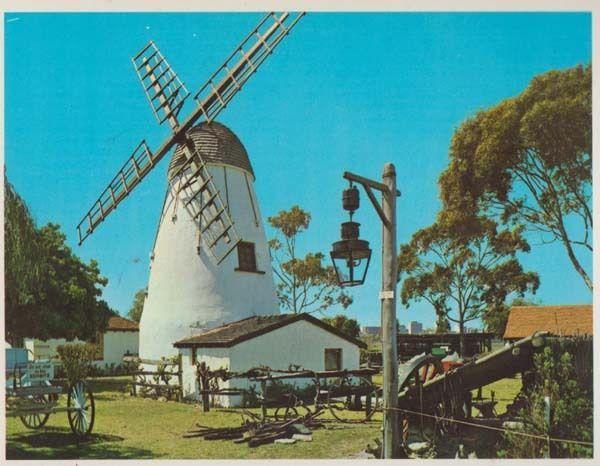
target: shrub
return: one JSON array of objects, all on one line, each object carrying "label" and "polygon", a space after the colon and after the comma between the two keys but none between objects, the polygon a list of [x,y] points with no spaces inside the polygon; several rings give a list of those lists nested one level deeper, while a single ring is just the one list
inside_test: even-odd
[{"label": "shrub", "polygon": [[71,385],[78,380],[85,380],[90,374],[97,350],[96,345],[86,343],[82,344],[72,344],[62,345],[57,347],[57,352],[61,360],[63,372]]},{"label": "shrub", "polygon": [[[593,442],[592,348],[591,339],[577,338],[573,339],[556,340],[534,357],[535,371],[535,382],[527,396],[525,407],[519,413],[524,426],[523,431],[532,434],[554,438],[569,439]],[[499,452],[499,456],[514,458],[542,458],[548,449],[546,440],[526,437],[514,434],[505,434],[503,449]],[[591,458],[593,454],[592,446],[555,442],[550,442],[550,458],[577,458],[582,457]],[[550,425],[546,424],[544,397],[550,397]]]}]

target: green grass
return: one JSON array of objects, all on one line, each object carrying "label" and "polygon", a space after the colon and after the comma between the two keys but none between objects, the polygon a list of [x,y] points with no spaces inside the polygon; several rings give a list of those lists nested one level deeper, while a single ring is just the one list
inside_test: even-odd
[{"label": "green grass", "polygon": [[[96,417],[94,430],[89,439],[77,442],[68,425],[66,413],[52,414],[46,426],[36,431],[27,429],[18,418],[7,418],[7,459],[73,459],[77,458],[164,459],[192,459],[209,458],[213,459],[312,458],[347,458],[358,453],[380,436],[381,415],[377,413],[371,422],[364,424],[350,424],[326,423],[324,428],[314,430],[312,442],[298,442],[292,445],[273,444],[250,448],[245,444],[235,444],[229,440],[206,441],[201,438],[185,439],[181,435],[198,424],[212,427],[239,426],[242,419],[239,413],[223,412],[215,408],[206,414],[196,405],[132,397],[124,391],[128,378],[113,378],[109,380],[93,381],[94,393],[96,404]],[[331,418],[327,411],[322,419]]]},{"label": "green grass", "polygon": [[[491,391],[494,391],[494,399],[498,401],[495,408],[497,413],[501,414],[506,412],[506,406],[511,403],[515,397],[519,392],[521,388],[521,378],[505,378],[497,381],[482,388],[482,396],[486,399],[491,399]],[[477,394],[477,390],[472,391],[473,399]],[[474,415],[478,412],[475,408],[473,415]]]}]

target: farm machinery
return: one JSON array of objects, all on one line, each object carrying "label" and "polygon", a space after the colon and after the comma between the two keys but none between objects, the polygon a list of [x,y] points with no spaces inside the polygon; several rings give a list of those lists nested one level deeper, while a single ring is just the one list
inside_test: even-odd
[{"label": "farm machinery", "polygon": [[7,417],[19,417],[24,425],[31,429],[38,429],[44,427],[51,413],[66,412],[70,428],[75,435],[79,438],[87,436],[92,432],[95,416],[94,396],[85,381],[81,380],[76,381],[68,386],[66,407],[59,402],[59,397],[63,392],[63,387],[52,385],[54,369],[53,362],[49,360],[27,360],[27,350],[18,348],[6,349],[6,393],[5,400]]},{"label": "farm machinery", "polygon": [[430,440],[437,435],[444,435],[456,432],[462,421],[482,422],[482,419],[476,420],[471,419],[471,408],[475,406],[484,417],[493,417],[495,400],[472,399],[471,392],[502,379],[525,373],[533,368],[533,355],[545,345],[548,334],[544,332],[534,334],[466,364],[445,364],[440,358],[430,354],[422,354],[401,365],[399,371],[399,392],[398,405],[402,439],[405,444],[416,438]]}]

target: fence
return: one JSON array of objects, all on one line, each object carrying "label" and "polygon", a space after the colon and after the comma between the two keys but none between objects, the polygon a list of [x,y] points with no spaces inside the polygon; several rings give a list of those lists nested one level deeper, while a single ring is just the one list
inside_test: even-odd
[{"label": "fence", "polygon": [[[183,401],[183,385],[182,356],[178,354],[177,358],[153,360],[127,356],[123,358],[124,364],[136,364],[136,370],[132,371],[131,394],[134,396],[165,396],[169,399],[176,397],[177,401]],[[148,366],[154,366],[156,370],[148,370]],[[147,377],[151,377],[150,382]],[[175,379],[177,383],[173,383]]]}]

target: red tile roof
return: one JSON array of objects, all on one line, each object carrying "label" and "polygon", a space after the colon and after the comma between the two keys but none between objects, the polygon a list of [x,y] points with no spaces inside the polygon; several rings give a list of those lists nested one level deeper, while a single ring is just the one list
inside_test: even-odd
[{"label": "red tile roof", "polygon": [[593,335],[593,305],[561,305],[559,306],[515,306],[510,309],[508,320],[504,335],[504,339],[519,339],[530,335],[538,331],[547,331],[554,335],[569,336],[586,334]]},{"label": "red tile roof", "polygon": [[139,325],[137,322],[118,316],[114,316],[109,318],[108,322],[107,331],[139,331]]}]

